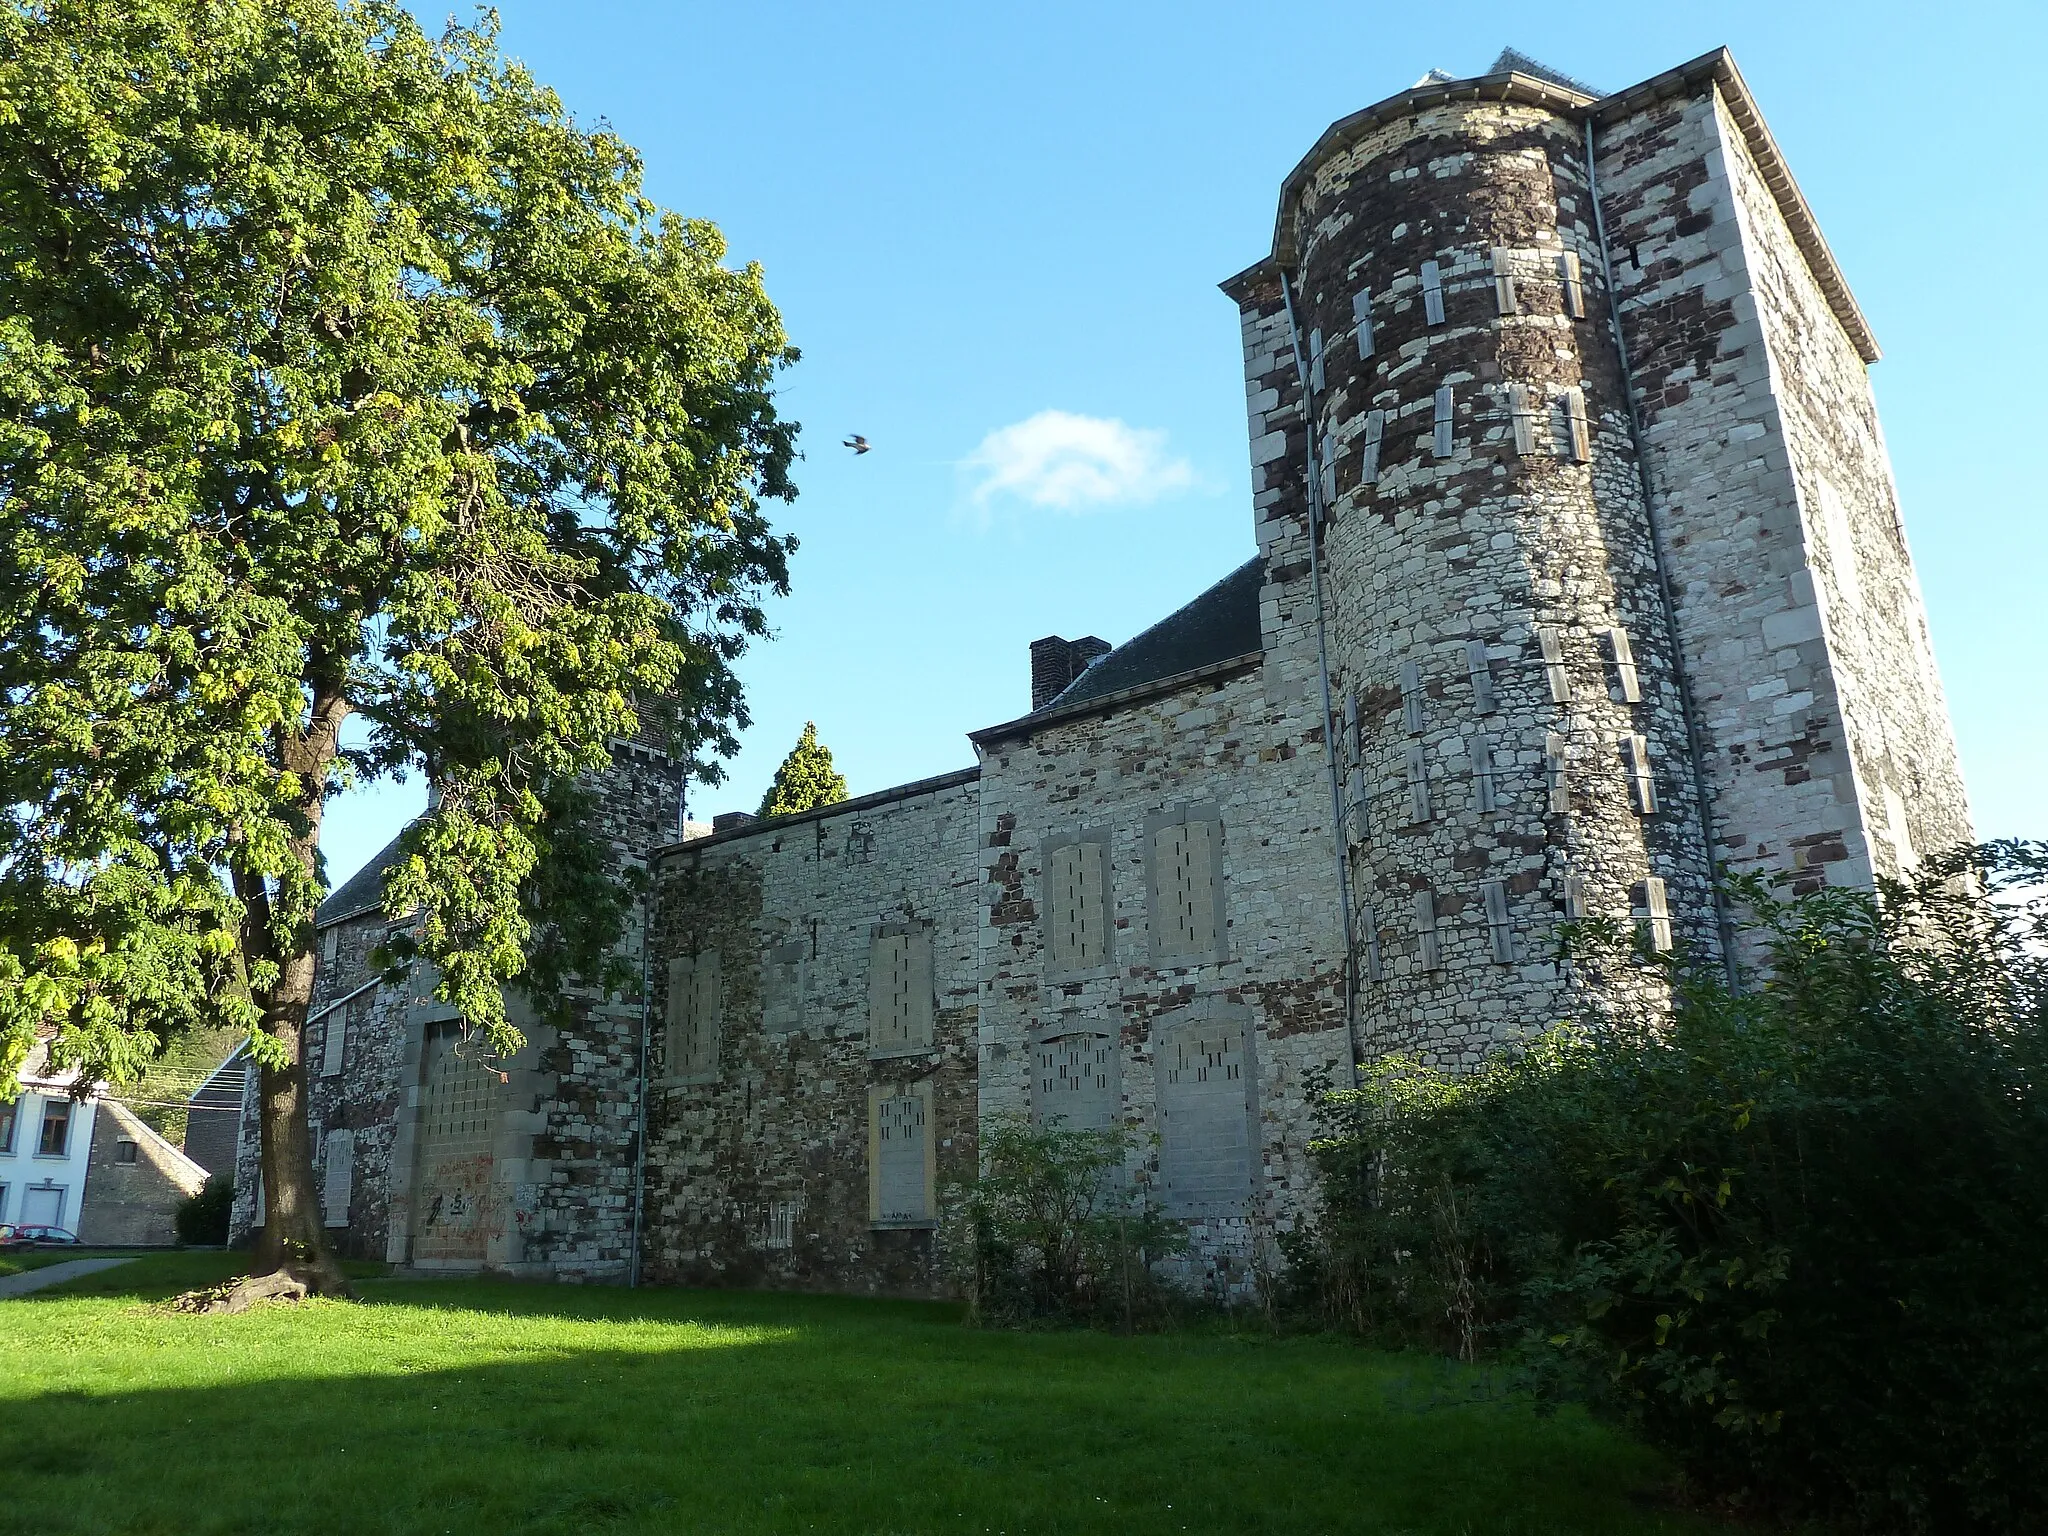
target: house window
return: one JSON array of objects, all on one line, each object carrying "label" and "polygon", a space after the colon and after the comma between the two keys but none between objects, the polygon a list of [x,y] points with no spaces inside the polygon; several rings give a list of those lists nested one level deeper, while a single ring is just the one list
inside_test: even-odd
[{"label": "house window", "polygon": [[62,1157],[67,1154],[69,1129],[72,1107],[69,1098],[46,1098],[42,1100],[43,1108],[37,1151],[37,1156]]},{"label": "house window", "polygon": [[1246,1011],[1217,1004],[1219,1011],[1207,1017],[1170,1016],[1157,1028],[1155,1054],[1161,1123],[1160,1163],[1167,1213],[1177,1217],[1240,1214],[1251,1189],[1255,1141],[1254,1078]]},{"label": "house window", "polygon": [[1223,959],[1222,883],[1220,865],[1221,822],[1211,809],[1182,808],[1148,818],[1151,885],[1152,944],[1154,960],[1198,963]]},{"label": "house window", "polygon": [[869,1016],[870,1054],[876,1056],[916,1053],[930,1049],[933,1039],[934,989],[930,931],[924,924],[881,924],[871,936]]},{"label": "house window", "polygon": [[1045,963],[1051,977],[1066,977],[1093,972],[1109,965],[1111,956],[1109,850],[1107,833],[1091,832],[1076,834],[1056,834],[1046,842],[1044,883]]},{"label": "house window", "polygon": [[0,1154],[13,1152],[16,1126],[18,1118],[18,1102],[0,1103]]},{"label": "house window", "polygon": [[791,1033],[803,1029],[806,947],[802,941],[791,941],[771,947],[763,959],[763,1028],[766,1033]]},{"label": "house window", "polygon": [[669,1076],[690,1081],[713,1081],[718,1076],[722,1018],[722,985],[720,953],[714,949],[691,956],[676,957],[669,962],[665,1020],[667,1032],[667,1061]]},{"label": "house window", "polygon": [[877,1225],[921,1225],[931,1221],[933,1214],[931,1193],[935,1179],[935,1149],[931,1131],[931,1085],[929,1079],[913,1083],[870,1086],[870,1219]]},{"label": "house window", "polygon": [[139,1146],[134,1140],[122,1138],[115,1141],[115,1163],[125,1165],[132,1165],[139,1162]]},{"label": "house window", "polygon": [[1039,1042],[1033,1049],[1033,1115],[1041,1124],[1057,1124],[1072,1130],[1106,1130],[1114,1125],[1120,1097],[1116,1037],[1104,1032],[1080,1031],[1053,1035]]}]

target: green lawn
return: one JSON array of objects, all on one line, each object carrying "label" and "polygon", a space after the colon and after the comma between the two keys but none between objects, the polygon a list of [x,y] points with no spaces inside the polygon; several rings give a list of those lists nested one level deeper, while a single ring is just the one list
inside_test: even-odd
[{"label": "green lawn", "polygon": [[1208,1333],[1151,1338],[970,1332],[947,1306],[778,1295],[369,1280],[362,1305],[322,1302],[224,1318],[172,1315],[153,1302],[231,1271],[231,1254],[157,1255],[0,1307],[0,1511],[32,1516],[37,1532],[581,1533],[586,1532],[1290,1532],[1481,1533],[1709,1532],[1719,1527],[1657,1508],[1655,1459],[1574,1413],[1545,1419],[1490,1392],[1477,1374],[1325,1340]]},{"label": "green lawn", "polygon": [[108,1250],[80,1246],[74,1248],[25,1249],[0,1251],[0,1277],[16,1274],[78,1259],[120,1256]]}]

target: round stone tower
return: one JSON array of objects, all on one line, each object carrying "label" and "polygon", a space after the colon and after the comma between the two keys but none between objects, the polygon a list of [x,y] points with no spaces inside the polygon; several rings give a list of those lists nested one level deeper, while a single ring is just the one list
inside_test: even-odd
[{"label": "round stone tower", "polygon": [[[1681,696],[1638,473],[1586,176],[1583,96],[1518,76],[1421,90],[1336,125],[1286,183],[1273,259],[1226,286],[1246,309],[1247,343],[1291,364],[1294,334],[1305,358],[1320,472],[1322,603],[1354,911],[1361,1042],[1368,1056],[1405,1049],[1447,1065],[1472,1065],[1493,1045],[1562,1018],[1655,1011],[1666,992],[1654,970],[1555,963],[1557,924],[1579,915],[1631,922],[1656,946],[1720,952]],[[1309,454],[1296,413],[1283,456],[1263,468],[1262,538],[1271,565],[1282,545],[1307,539]],[[1268,372],[1280,406],[1291,375]]]}]

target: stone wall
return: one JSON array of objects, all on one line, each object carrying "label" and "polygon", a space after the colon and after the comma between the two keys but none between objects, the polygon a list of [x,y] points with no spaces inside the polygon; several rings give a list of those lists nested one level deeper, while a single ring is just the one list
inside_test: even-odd
[{"label": "stone wall", "polygon": [[[719,1028],[708,1072],[672,1058],[669,1031],[658,1027],[652,1056],[644,1274],[655,1283],[763,1285],[907,1295],[946,1295],[953,1284],[937,1221],[876,1222],[870,1209],[870,1089],[929,1083],[937,1197],[944,1184],[972,1173],[976,1142],[976,1049],[982,1001],[976,776],[971,770],[796,817],[778,818],[663,850],[656,859],[654,1018],[670,1018],[670,960],[718,956]],[[933,989],[930,1046],[878,1056],[869,1028],[870,966],[878,931],[891,924],[928,935]],[[776,966],[774,1008],[764,1009],[764,980]]]},{"label": "stone wall", "polygon": [[[103,1098],[93,1119],[84,1193],[76,1230],[81,1242],[93,1246],[169,1246],[177,1241],[176,1214],[180,1205],[204,1186],[207,1172],[170,1144],[119,1102]],[[124,1143],[130,1158],[123,1161]]]}]

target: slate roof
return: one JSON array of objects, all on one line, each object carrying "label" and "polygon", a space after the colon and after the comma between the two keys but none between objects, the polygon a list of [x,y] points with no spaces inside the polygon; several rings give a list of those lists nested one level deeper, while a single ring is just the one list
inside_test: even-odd
[{"label": "slate roof", "polygon": [[1093,663],[1046,707],[1047,711],[1133,688],[1262,649],[1262,634],[1259,615],[1259,595],[1263,580],[1262,558],[1256,556],[1182,607]]},{"label": "slate roof", "polygon": [[394,860],[399,838],[395,837],[390,842],[322,902],[316,913],[316,929],[382,907],[383,870]]}]

